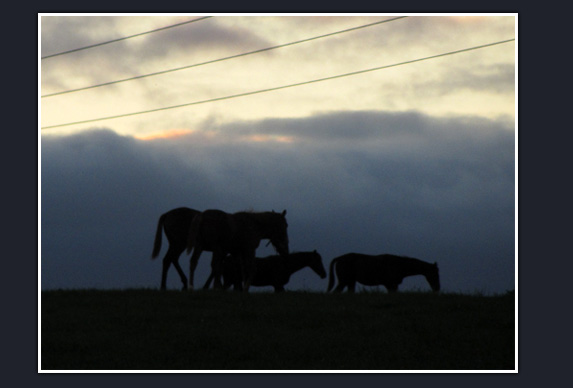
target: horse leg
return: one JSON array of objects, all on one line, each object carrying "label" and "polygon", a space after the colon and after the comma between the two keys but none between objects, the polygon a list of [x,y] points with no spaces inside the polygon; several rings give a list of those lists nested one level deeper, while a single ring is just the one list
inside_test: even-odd
[{"label": "horse leg", "polygon": [[[230,262],[232,270],[228,273],[230,278],[228,279],[229,283],[233,285],[234,291],[243,291],[243,279],[245,278],[243,261],[242,257],[237,260],[234,256]],[[224,282],[227,282],[226,278]]]},{"label": "horse leg", "polygon": [[214,276],[213,271],[211,271],[211,273],[203,287],[203,289],[208,289],[210,285],[213,280]]},{"label": "horse leg", "polygon": [[[166,254],[163,260],[162,276],[161,281],[161,285],[160,290],[166,290],[167,273],[171,263],[176,263],[179,257],[182,252],[179,248],[173,245],[170,245]],[[187,279],[179,273],[182,281],[186,283]]]},{"label": "horse leg", "polygon": [[350,293],[354,293],[355,291],[355,287],[356,283],[357,282],[353,281],[348,284],[348,292]]},{"label": "horse leg", "polygon": [[213,253],[211,265],[214,278],[214,289],[222,289],[223,285],[221,281],[222,273],[222,268],[223,260],[225,256],[225,253],[220,251],[214,251]]},{"label": "horse leg", "polygon": [[254,250],[243,256],[244,263],[246,276],[244,283],[244,292],[248,292],[251,284],[253,280],[256,268],[255,257],[255,252]]},{"label": "horse leg", "polygon": [[193,250],[193,253],[190,260],[190,268],[189,285],[190,289],[194,289],[194,273],[198,263],[199,258],[203,250],[196,246]]},{"label": "horse leg", "polygon": [[398,285],[396,284],[389,284],[384,286],[386,287],[386,288],[389,293],[396,293],[398,290]]},{"label": "horse leg", "polygon": [[223,286],[222,284],[223,289],[228,290],[233,284],[230,280],[225,277],[225,274],[223,277]]},{"label": "horse leg", "polygon": [[161,284],[160,289],[162,290],[166,290],[166,282],[167,274],[169,267],[171,263],[170,258],[169,260],[167,256],[163,259],[163,267],[162,271]]},{"label": "horse leg", "polygon": [[183,286],[182,285],[182,290],[187,290],[187,279],[178,261],[178,258],[172,262],[177,271],[181,279]]},{"label": "horse leg", "polygon": [[[222,288],[226,290],[228,290],[233,284],[234,286],[234,279],[233,277],[234,273],[232,271],[231,264],[233,263],[230,263],[225,260],[222,265]],[[213,272],[212,270],[211,275],[213,278]]]},{"label": "horse leg", "polygon": [[241,291],[243,290],[242,279],[240,280],[235,279],[233,287],[234,291]]},{"label": "horse leg", "polygon": [[348,285],[348,287],[350,293],[350,288],[352,283],[347,282],[346,279],[342,278],[341,279],[340,275],[338,281],[340,282],[338,284],[333,291],[334,292],[338,293],[342,292]]}]

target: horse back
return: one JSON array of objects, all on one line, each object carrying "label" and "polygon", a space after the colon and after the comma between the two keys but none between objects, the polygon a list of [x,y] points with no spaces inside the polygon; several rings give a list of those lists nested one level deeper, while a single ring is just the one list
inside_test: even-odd
[{"label": "horse back", "polygon": [[232,221],[235,227],[236,232],[233,243],[236,249],[241,249],[245,248],[250,249],[255,249],[260,245],[260,241],[263,237],[259,230],[255,217],[258,216],[254,213],[246,212],[240,212],[232,214]]},{"label": "horse back", "polygon": [[194,221],[198,223],[198,227],[196,233],[197,242],[206,250],[211,250],[219,248],[225,250],[229,249],[235,234],[236,227],[230,215],[220,210],[210,209],[201,213],[199,218]]},{"label": "horse back", "polygon": [[164,230],[168,241],[175,242],[186,241],[188,233],[188,231],[195,216],[202,212],[186,207],[180,207],[169,211],[162,215]]},{"label": "horse back", "polygon": [[285,262],[285,259],[277,255],[273,255],[266,258],[256,258],[256,267],[255,274],[252,285],[257,286],[283,286],[287,284],[290,278],[290,273],[288,273]]},{"label": "horse back", "polygon": [[337,259],[336,272],[340,283],[346,283],[357,282],[369,286],[384,285],[400,283],[402,279],[400,264],[394,257],[382,257],[392,255],[381,255],[377,256],[354,253],[351,253],[341,256]]},{"label": "horse back", "polygon": [[[284,259],[279,256],[270,256],[266,258],[256,258],[256,268],[253,280],[250,285],[257,286],[283,286],[288,283],[290,277],[286,270],[284,263]],[[226,284],[240,284],[242,281],[242,265],[239,257],[233,255],[229,255],[224,259],[223,270],[223,274]]]}]

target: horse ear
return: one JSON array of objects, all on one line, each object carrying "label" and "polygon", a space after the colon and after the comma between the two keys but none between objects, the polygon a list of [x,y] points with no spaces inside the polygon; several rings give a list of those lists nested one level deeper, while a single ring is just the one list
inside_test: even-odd
[{"label": "horse ear", "polygon": [[438,265],[437,262],[434,262],[434,265],[437,269]]},{"label": "horse ear", "polygon": [[287,212],[286,210],[287,209],[283,210],[282,215],[285,216]]}]

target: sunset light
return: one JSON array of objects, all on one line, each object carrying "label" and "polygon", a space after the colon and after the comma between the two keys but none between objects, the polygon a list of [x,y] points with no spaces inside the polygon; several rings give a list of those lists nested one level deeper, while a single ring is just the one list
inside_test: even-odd
[{"label": "sunset light", "polygon": [[[237,210],[288,210],[289,236],[293,250],[319,250],[326,262],[347,252],[404,254],[440,263],[445,291],[496,293],[515,288],[515,163],[517,95],[517,14],[382,14],[360,14],[62,14],[39,14],[39,139],[41,146],[42,288],[155,286],[161,265],[147,259],[159,216],[172,208]],[[264,242],[257,250],[257,256],[275,252]],[[209,269],[209,259],[201,259],[198,278]],[[326,289],[315,279],[304,286],[314,290]],[[415,282],[404,287],[412,290],[421,285]],[[125,274],[127,267],[140,272]]]},{"label": "sunset light", "polygon": [[[317,368],[360,368],[365,363],[373,372],[419,368],[420,372],[453,368],[509,370],[514,366],[513,307],[517,319],[518,273],[518,20],[518,13],[367,13],[96,13],[38,13],[38,294],[52,320],[43,325],[45,367],[88,371],[103,365],[122,373],[121,368],[171,368],[176,372],[221,372],[216,368],[290,366],[312,372]],[[317,344],[333,344],[342,337],[352,345],[350,353],[343,341],[327,359]],[[225,272],[236,291],[223,289]],[[309,300],[316,300],[314,307],[302,310]]]}]

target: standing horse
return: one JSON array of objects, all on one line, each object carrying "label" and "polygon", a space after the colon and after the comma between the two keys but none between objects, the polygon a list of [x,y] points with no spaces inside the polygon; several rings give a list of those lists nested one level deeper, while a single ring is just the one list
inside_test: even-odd
[{"label": "standing horse", "polygon": [[439,291],[440,287],[439,272],[437,263],[432,264],[413,258],[384,254],[375,256],[355,253],[349,253],[333,259],[330,265],[329,285],[328,286],[327,293],[333,288],[335,280],[333,274],[334,267],[339,283],[334,292],[340,292],[347,286],[349,292],[354,292],[356,282],[369,286],[382,285],[390,292],[396,292],[403,279],[408,276],[419,275],[425,276],[433,291]]},{"label": "standing horse", "polygon": [[196,210],[184,207],[180,207],[171,210],[161,215],[158,222],[152,255],[152,259],[156,258],[160,252],[162,241],[162,231],[164,231],[169,243],[169,248],[163,260],[163,265],[161,283],[161,290],[166,290],[166,285],[167,273],[171,264],[173,264],[179,275],[183,284],[183,289],[187,289],[187,279],[178,262],[180,256],[187,246],[187,241],[191,224],[194,217],[202,213]]},{"label": "standing horse", "polygon": [[280,255],[287,255],[289,251],[289,245],[287,229],[288,225],[285,217],[286,210],[281,213],[269,212],[240,212],[232,214],[226,213],[220,210],[212,209],[203,212],[194,218],[189,230],[188,253],[193,249],[193,254],[191,258],[189,284],[192,289],[194,285],[194,273],[202,250],[209,250],[213,252],[213,256],[211,265],[216,288],[221,288],[222,262],[228,253],[241,258],[245,272],[244,281],[244,290],[248,291],[254,275],[255,267],[255,252],[262,239],[269,239]]},{"label": "standing horse", "polygon": [[[273,286],[276,292],[280,292],[285,291],[284,287],[289,281],[292,274],[306,267],[310,267],[315,273],[323,279],[327,276],[320,254],[315,250],[311,252],[298,252],[289,254],[285,256],[275,255],[264,258],[256,258],[256,267],[254,277],[251,285],[260,287],[265,286]],[[241,262],[239,258],[229,255],[224,259],[223,266],[223,288],[228,289],[232,284],[235,290],[242,290],[242,279],[243,273]],[[210,276],[203,288],[208,289],[213,278],[213,272]]]}]

